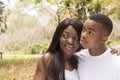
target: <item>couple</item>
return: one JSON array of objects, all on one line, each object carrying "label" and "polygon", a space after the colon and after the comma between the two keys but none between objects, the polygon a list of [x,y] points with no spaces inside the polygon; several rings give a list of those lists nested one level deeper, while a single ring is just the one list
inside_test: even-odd
[{"label": "couple", "polygon": [[[76,19],[70,18],[65,19],[58,25],[54,34],[53,37],[52,41],[46,53],[47,54],[42,55],[38,63],[36,71],[34,78],[34,80],[120,80],[120,61],[119,56],[113,55],[112,54],[111,49],[106,47],[105,43],[107,40],[113,28],[113,26],[112,22],[110,18],[103,14],[95,14],[91,16],[90,16],[83,24]],[[78,51],[83,47],[86,48],[77,54],[75,53]]]}]

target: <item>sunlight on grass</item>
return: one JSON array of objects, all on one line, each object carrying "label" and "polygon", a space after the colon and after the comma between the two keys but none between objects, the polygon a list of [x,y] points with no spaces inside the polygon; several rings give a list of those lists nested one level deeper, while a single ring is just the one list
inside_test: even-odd
[{"label": "sunlight on grass", "polygon": [[17,59],[30,58],[37,58],[41,56],[39,55],[28,55],[16,54],[3,54],[3,59]]},{"label": "sunlight on grass", "polygon": [[3,54],[3,59],[0,59],[0,66],[3,66],[7,64],[8,66],[8,64],[12,64],[22,62],[27,62],[37,60],[39,59],[40,55],[22,55],[18,54],[20,55],[7,54]]},{"label": "sunlight on grass", "polygon": [[18,51],[5,51],[4,54],[25,54],[24,50],[20,50]]}]

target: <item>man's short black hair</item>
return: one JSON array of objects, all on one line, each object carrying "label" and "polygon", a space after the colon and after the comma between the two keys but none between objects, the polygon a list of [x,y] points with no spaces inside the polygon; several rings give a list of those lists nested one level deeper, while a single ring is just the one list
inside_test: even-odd
[{"label": "man's short black hair", "polygon": [[109,36],[111,32],[112,32],[113,26],[112,20],[107,16],[103,14],[94,14],[90,16],[89,19],[93,20],[100,23],[104,26],[108,33]]}]

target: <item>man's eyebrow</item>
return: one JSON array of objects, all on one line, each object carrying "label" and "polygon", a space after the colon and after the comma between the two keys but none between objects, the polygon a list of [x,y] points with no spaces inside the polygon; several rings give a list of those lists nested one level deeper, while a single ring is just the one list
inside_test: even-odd
[{"label": "man's eyebrow", "polygon": [[[95,29],[93,28],[88,28],[86,29],[91,30],[95,32]],[[83,24],[83,29],[85,29],[85,26]]]},{"label": "man's eyebrow", "polygon": [[91,30],[95,32],[95,29],[91,28],[89,28],[87,29]]}]

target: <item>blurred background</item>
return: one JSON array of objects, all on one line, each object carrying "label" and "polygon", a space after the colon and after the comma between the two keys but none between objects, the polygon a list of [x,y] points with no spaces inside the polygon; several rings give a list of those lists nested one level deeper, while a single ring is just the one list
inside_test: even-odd
[{"label": "blurred background", "polygon": [[69,17],[73,17],[77,18],[81,21],[84,22],[87,17],[92,14],[97,13],[103,13],[109,16],[112,20],[114,24],[114,28],[112,33],[109,39],[106,44],[109,46],[119,46],[120,44],[120,16],[120,0],[0,0],[0,80],[32,80],[35,70],[37,62],[40,56],[39,55],[44,53],[48,47],[51,40],[54,32],[59,22],[65,18]]}]

